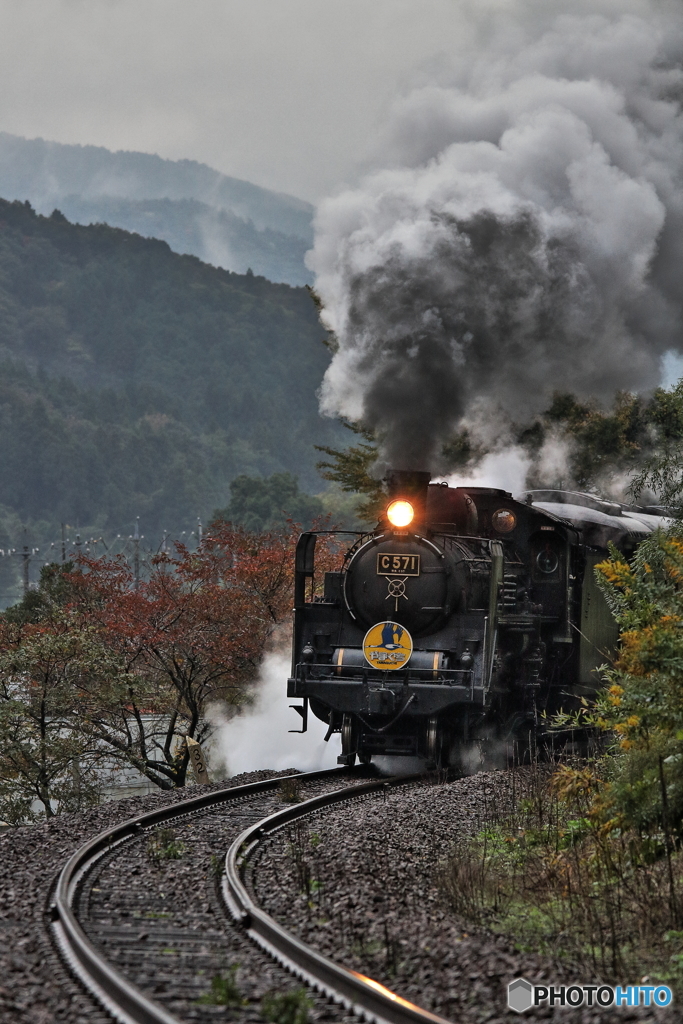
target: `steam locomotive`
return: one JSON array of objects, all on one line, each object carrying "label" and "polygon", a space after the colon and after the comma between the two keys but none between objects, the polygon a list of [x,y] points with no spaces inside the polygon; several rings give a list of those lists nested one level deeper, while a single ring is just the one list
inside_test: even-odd
[{"label": "steam locomotive", "polygon": [[481,741],[519,750],[540,742],[555,711],[574,709],[600,685],[596,669],[607,659],[617,640],[617,627],[594,577],[594,565],[605,557],[611,541],[628,557],[645,535],[664,523],[665,509],[622,505],[577,492],[532,490],[518,500],[505,490],[430,483],[430,473],[397,471],[388,474],[388,505],[374,532],[357,535],[338,571],[325,573],[323,588],[315,587],[315,532],[302,533],[296,549],[293,661],[287,696],[304,699],[296,708],[306,731],[309,711],[328,725],[326,738],[341,732],[340,763],[369,762],[374,755],[418,755],[437,765],[457,765],[464,750]]}]

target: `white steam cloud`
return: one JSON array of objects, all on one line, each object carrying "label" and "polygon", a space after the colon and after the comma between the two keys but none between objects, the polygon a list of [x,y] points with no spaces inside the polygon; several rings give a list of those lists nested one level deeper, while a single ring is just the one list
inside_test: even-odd
[{"label": "white steam cloud", "polygon": [[309,257],[327,324],[340,341],[320,391],[322,411],[364,422],[384,436],[383,458],[396,468],[439,468],[440,445],[475,407],[524,421],[543,410],[555,388],[608,400],[617,388],[643,390],[658,385],[663,353],[680,345],[683,245],[683,70],[683,6],[665,1],[598,0],[564,14],[549,0],[528,0],[502,5],[491,0],[475,6],[461,5],[470,38],[480,43],[413,89],[393,108],[389,131],[390,168],[369,174],[358,188],[322,202],[318,210],[315,246]]},{"label": "white steam cloud", "polygon": [[[504,448],[487,453],[471,472],[453,474],[443,478],[453,487],[465,487],[469,486],[501,488],[521,497],[528,486],[538,486],[541,481],[543,486],[565,488],[572,477],[570,463],[571,451],[566,441],[550,435],[545,440],[539,451],[532,458],[527,450],[518,445],[509,444]],[[623,490],[628,485],[622,484]]]},{"label": "white steam cloud", "polygon": [[483,458],[476,468],[471,473],[454,474],[445,478],[451,487],[465,487],[469,486],[501,488],[514,494],[523,490],[532,462],[527,452],[519,446],[511,446],[503,450],[490,453]]},{"label": "white steam cloud", "polygon": [[266,656],[261,668],[254,705],[227,722],[219,720],[215,722],[216,730],[212,739],[212,760],[224,763],[230,776],[244,772],[269,769],[280,771],[290,768],[312,770],[336,767],[336,759],[340,751],[339,734],[332,735],[328,743],[324,743],[325,725],[309,713],[308,730],[305,734],[289,733],[288,729],[301,729],[301,718],[289,706],[293,701],[286,697],[285,681],[290,673],[290,653],[271,653]]}]

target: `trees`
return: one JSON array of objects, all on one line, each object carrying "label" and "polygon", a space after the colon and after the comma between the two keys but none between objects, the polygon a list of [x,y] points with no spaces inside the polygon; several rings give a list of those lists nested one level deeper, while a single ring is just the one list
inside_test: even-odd
[{"label": "trees", "polygon": [[675,509],[679,517],[683,512],[683,379],[669,392],[660,391],[655,394],[656,405],[655,428],[658,442],[652,445],[637,474],[632,485],[633,491],[637,494],[648,488],[655,492],[662,503]]},{"label": "trees", "polygon": [[204,713],[209,702],[236,705],[243,701],[270,635],[283,614],[291,573],[292,538],[273,534],[256,537],[221,522],[196,553],[179,544],[176,555],[156,558],[149,580],[135,588],[131,569],[121,561],[83,559],[78,572],[70,576],[77,594],[74,607],[80,619],[98,629],[123,666],[117,685],[108,689],[89,722],[94,733],[117,760],[128,762],[161,788],[185,785],[188,757],[184,736],[204,740],[210,728]]},{"label": "trees", "polygon": [[552,402],[539,421],[537,435],[530,434],[530,451],[539,451],[546,437],[553,436],[564,442],[567,452],[567,478],[566,486],[584,490],[598,486],[607,487],[614,476],[633,473],[660,442],[662,431],[668,429],[666,409],[668,393],[658,389],[649,400],[627,392],[617,392],[611,408],[604,411],[591,402],[581,402],[571,394],[556,392]]},{"label": "trees", "polygon": [[67,615],[56,615],[47,623],[30,623],[4,620],[0,625],[0,815],[12,824],[36,817],[32,806],[38,801],[47,819],[59,811],[77,809],[97,797],[100,785],[97,769],[103,761],[103,752],[94,741],[87,722],[92,711],[92,680],[103,686],[118,667],[111,653],[102,642],[97,629],[77,624]]},{"label": "trees", "polygon": [[604,687],[591,702],[584,697],[579,715],[558,715],[556,725],[564,728],[571,725],[602,731],[609,739],[609,756],[602,761],[600,775],[593,777],[595,792],[594,809],[607,828],[635,828],[641,835],[674,830],[683,836],[683,525],[679,522],[668,530],[660,529],[642,541],[630,563],[612,546],[609,557],[595,567],[596,576],[620,628],[619,646],[612,663],[603,666]]},{"label": "trees", "polygon": [[[0,617],[0,813],[13,822],[28,818],[33,801],[39,800],[46,816],[97,798],[105,768],[133,767],[161,789],[185,785],[188,766],[187,737],[204,740],[212,730],[206,714],[209,704],[238,705],[246,700],[265,649],[289,619],[293,598],[293,555],[299,529],[293,524],[281,532],[253,534],[218,520],[196,552],[178,544],[175,555],[156,558],[149,579],[136,585],[130,568],[122,561],[82,557],[76,565],[48,567],[43,573],[40,590]],[[337,563],[332,539],[321,538],[317,561],[321,572]]]},{"label": "trees", "polygon": [[330,461],[321,461],[316,465],[323,478],[340,485],[343,491],[357,494],[365,499],[357,508],[357,514],[360,519],[370,523],[375,523],[386,500],[386,494],[382,481],[372,475],[372,468],[378,457],[378,446],[374,433],[360,425],[345,421],[344,425],[355,434],[362,438],[359,443],[344,450],[316,444],[315,449],[328,456]]},{"label": "trees", "polygon": [[[534,422],[521,425],[509,422],[503,434],[506,446],[521,446],[528,454],[531,462],[526,486],[605,491],[617,490],[624,499],[629,477],[634,478],[630,489],[636,497],[645,490],[658,494],[661,501],[668,505],[680,503],[683,492],[683,381],[670,391],[658,389],[648,398],[622,392],[616,394],[611,408],[604,410],[592,402],[582,402],[569,393],[556,392],[548,409]],[[325,446],[315,446],[329,458],[317,464],[322,476],[363,499],[357,514],[367,522],[375,522],[386,497],[382,482],[374,476],[374,465],[380,453],[380,440],[360,424],[345,423],[361,440],[344,450]],[[488,451],[466,428],[452,436],[442,447],[442,473],[472,472]],[[560,444],[564,456],[558,460],[562,475],[555,478],[549,474],[544,457],[544,446],[549,442]]]},{"label": "trees", "polygon": [[4,360],[0,377],[0,514],[14,513],[34,527],[33,544],[57,539],[61,521],[122,532],[136,510],[149,533],[168,529],[176,535],[200,514],[205,519],[214,507],[226,505],[228,481],[238,474],[265,475],[290,470],[311,484],[315,479],[312,440],[333,443],[339,432],[337,424],[319,417],[315,395],[328,361],[314,307],[306,290],[227,272],[171,252],[166,244],[102,225],[80,226],[37,215],[23,204],[0,201],[0,315]]},{"label": "trees", "polygon": [[323,511],[322,502],[317,498],[299,491],[297,478],[289,473],[275,473],[266,478],[255,478],[244,474],[237,477],[230,483],[231,501],[225,509],[214,511],[214,519],[225,520],[252,533],[273,530],[285,527],[288,517],[308,527]]},{"label": "trees", "polygon": [[[150,578],[135,589],[130,569],[123,562],[83,559],[80,569],[69,578],[77,593],[74,608],[82,622],[96,626],[122,666],[120,677],[101,692],[97,712],[90,714],[89,727],[116,760],[131,764],[160,788],[185,785],[188,764],[185,736],[203,741],[211,730],[205,711],[210,704],[240,705],[246,698],[265,650],[281,624],[288,622],[292,605],[293,555],[299,528],[291,524],[286,531],[256,534],[218,520],[198,551],[192,552],[179,543],[175,557],[161,556],[155,561]],[[322,568],[336,557],[330,542],[320,544],[319,562]]]}]

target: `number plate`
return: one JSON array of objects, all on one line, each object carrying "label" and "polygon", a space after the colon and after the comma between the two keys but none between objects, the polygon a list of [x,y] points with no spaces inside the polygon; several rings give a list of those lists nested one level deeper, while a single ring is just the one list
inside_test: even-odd
[{"label": "number plate", "polygon": [[378,553],[377,558],[377,575],[420,576],[420,554],[393,553]]}]

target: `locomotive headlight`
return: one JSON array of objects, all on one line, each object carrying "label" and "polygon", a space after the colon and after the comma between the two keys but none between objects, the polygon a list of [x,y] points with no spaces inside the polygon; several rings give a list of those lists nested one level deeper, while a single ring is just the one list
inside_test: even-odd
[{"label": "locomotive headlight", "polygon": [[394,500],[389,505],[387,509],[387,518],[392,525],[399,528],[406,527],[411,523],[414,517],[414,509],[410,502],[403,500]]}]

